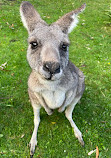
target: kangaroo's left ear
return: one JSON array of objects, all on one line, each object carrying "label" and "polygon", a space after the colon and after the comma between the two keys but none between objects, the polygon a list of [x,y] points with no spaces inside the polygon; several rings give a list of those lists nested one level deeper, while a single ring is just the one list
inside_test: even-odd
[{"label": "kangaroo's left ear", "polygon": [[60,29],[61,28],[63,32],[67,34],[68,33],[69,33],[73,30],[74,26],[75,28],[78,22],[78,17],[77,19],[78,14],[85,10],[86,4],[83,4],[81,7],[73,11],[66,14],[54,23],[52,24],[56,24],[59,25]]},{"label": "kangaroo's left ear", "polygon": [[21,3],[20,8],[20,12],[22,21],[25,27],[28,31],[29,33],[33,31],[38,23],[41,23],[43,25],[47,25],[45,21],[41,19],[40,15],[39,14],[35,9],[29,2],[25,1]]}]

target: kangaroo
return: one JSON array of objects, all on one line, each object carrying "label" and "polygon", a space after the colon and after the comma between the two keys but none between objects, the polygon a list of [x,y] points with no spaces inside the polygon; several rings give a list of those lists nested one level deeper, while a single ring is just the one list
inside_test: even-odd
[{"label": "kangaroo", "polygon": [[27,30],[29,35],[28,40],[27,60],[32,70],[28,80],[28,91],[31,103],[33,108],[34,114],[34,128],[32,136],[30,142],[30,157],[32,158],[34,154],[35,148],[37,144],[37,133],[40,121],[40,110],[42,106],[44,108],[48,115],[52,114],[54,109],[58,109],[58,112],[63,112],[65,109],[65,115],[74,130],[74,134],[78,139],[82,146],[85,142],[83,141],[82,134],[76,125],[72,118],[72,113],[75,106],[79,101],[83,93],[85,88],[84,79],[84,75],[74,64],[69,61],[69,47],[70,43],[69,40],[68,35],[78,23],[78,14],[85,9],[86,5],[84,4],[79,8],[64,15],[58,20],[50,25],[49,25],[43,20],[41,18],[39,14],[29,2],[25,1],[21,3],[20,10],[21,18],[24,26]]}]

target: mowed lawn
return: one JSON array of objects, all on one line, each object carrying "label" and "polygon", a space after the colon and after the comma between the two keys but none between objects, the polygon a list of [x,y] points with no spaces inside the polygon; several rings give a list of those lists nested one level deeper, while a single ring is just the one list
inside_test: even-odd
[{"label": "mowed lawn", "polygon": [[[65,117],[64,113],[60,114],[55,110],[54,114],[50,116],[47,115],[43,108],[41,111],[41,121],[38,132],[38,145],[36,149],[34,157],[43,158],[96,158],[96,152],[89,156],[88,153],[93,150],[98,146],[99,150],[99,158],[111,158],[111,89],[111,14],[110,1],[108,0],[67,0],[29,0],[35,7],[41,15],[42,18],[49,24],[57,20],[61,16],[70,11],[80,6],[86,1],[87,6],[86,9],[80,16],[78,25],[70,35],[70,39],[71,43],[70,48],[70,60],[84,72],[85,78],[86,88],[80,104],[77,104],[73,113],[73,118],[78,127],[83,134],[83,136],[85,143],[85,147],[83,148],[75,137],[72,129],[68,121]],[[29,99],[27,91],[27,83],[28,77],[31,71],[26,59],[27,41],[28,34],[22,24],[19,13],[19,7],[22,1],[20,0],[0,0],[0,158],[29,158],[29,149],[28,145],[33,131],[33,111]]]}]

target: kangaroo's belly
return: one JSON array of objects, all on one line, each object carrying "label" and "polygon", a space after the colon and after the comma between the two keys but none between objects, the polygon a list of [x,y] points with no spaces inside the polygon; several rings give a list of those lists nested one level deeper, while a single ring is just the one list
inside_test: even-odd
[{"label": "kangaroo's belly", "polygon": [[61,107],[63,105],[65,98],[65,92],[64,92],[60,90],[56,90],[55,92],[51,91],[46,91],[48,90],[42,92],[42,96],[44,99],[44,100],[49,108],[51,109],[55,109]]}]

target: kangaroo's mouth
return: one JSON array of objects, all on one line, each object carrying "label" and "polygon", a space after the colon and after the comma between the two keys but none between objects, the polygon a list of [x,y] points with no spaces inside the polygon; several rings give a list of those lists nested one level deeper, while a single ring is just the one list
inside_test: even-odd
[{"label": "kangaroo's mouth", "polygon": [[56,72],[53,72],[45,71],[41,66],[38,71],[38,68],[37,71],[42,78],[42,79],[50,81],[55,81],[60,79],[62,75],[63,71],[62,69],[61,69],[57,71],[56,69]]},{"label": "kangaroo's mouth", "polygon": [[60,79],[61,77],[61,73],[59,74],[55,74],[51,73],[46,77],[45,75],[44,77],[46,80],[51,81],[55,81]]},{"label": "kangaroo's mouth", "polygon": [[50,76],[47,78],[45,79],[49,80],[53,80],[53,78],[54,74],[50,73]]},{"label": "kangaroo's mouth", "polygon": [[52,79],[52,75],[51,74],[49,78],[45,78],[48,80],[51,80]]}]

